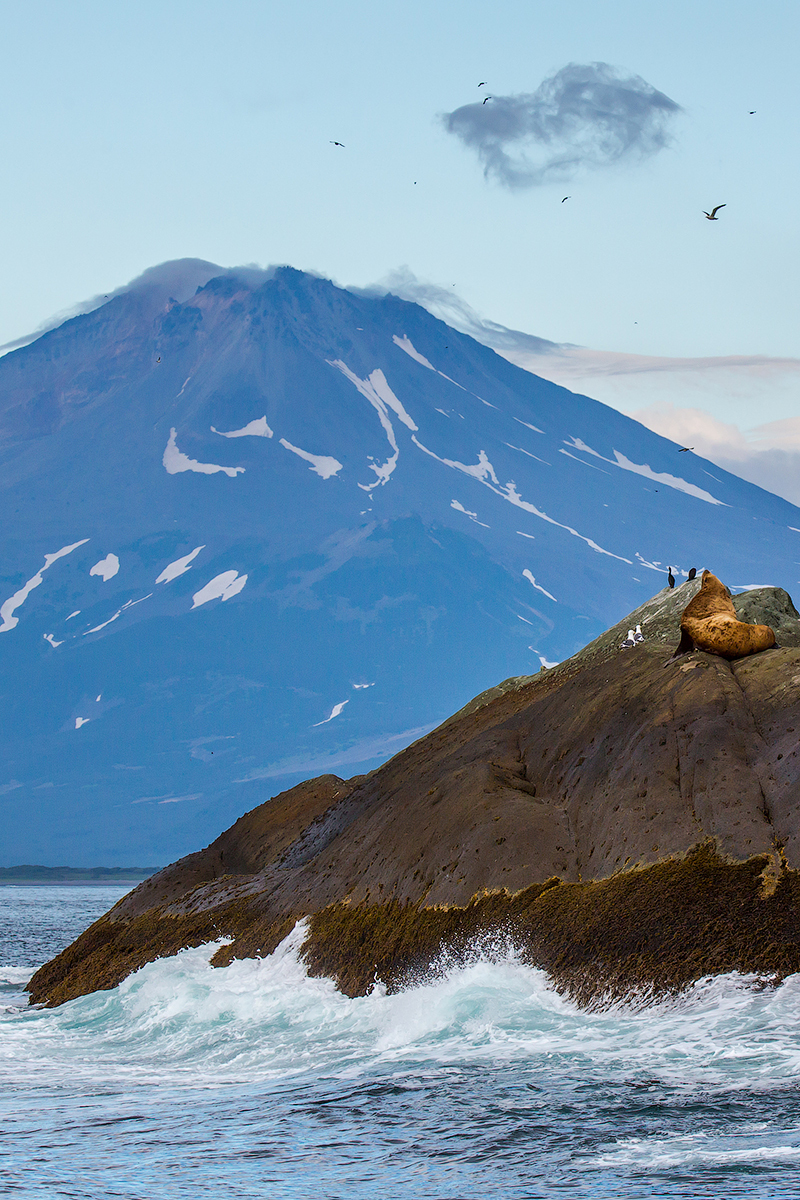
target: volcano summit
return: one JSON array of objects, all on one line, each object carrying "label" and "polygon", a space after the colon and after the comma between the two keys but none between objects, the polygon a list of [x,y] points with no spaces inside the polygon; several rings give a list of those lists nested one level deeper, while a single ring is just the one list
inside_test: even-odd
[{"label": "volcano summit", "polygon": [[612,409],[538,378],[397,296],[356,293],[292,269],[227,271],[191,262],[160,271],[0,359],[0,444],[4,513],[0,618],[4,717],[0,764],[4,864],[169,861],[204,843],[241,813],[309,775],[370,770],[500,678],[524,675],[564,659],[654,593],[672,565],[681,582],[690,564],[710,564],[735,589],[769,584],[796,590],[800,510],[678,448]]}]

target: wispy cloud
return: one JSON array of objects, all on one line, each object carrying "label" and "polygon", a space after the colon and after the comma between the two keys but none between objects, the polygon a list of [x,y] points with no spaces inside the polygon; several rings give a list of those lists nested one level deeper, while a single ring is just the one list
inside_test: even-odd
[{"label": "wispy cloud", "polygon": [[312,776],[329,772],[340,766],[367,763],[377,759],[385,759],[397,753],[419,738],[430,732],[434,725],[430,724],[395,733],[364,739],[346,748],[323,754],[294,755],[253,770],[244,777],[233,782],[243,783],[292,775],[303,775]]},{"label": "wispy cloud", "polygon": [[492,177],[509,188],[524,188],[573,178],[581,168],[594,169],[652,155],[669,144],[669,124],[681,106],[638,76],[627,74],[603,62],[588,64],[570,63],[542,82],[534,93],[492,97],[462,107],[441,117],[447,130],[477,152],[487,178]]}]

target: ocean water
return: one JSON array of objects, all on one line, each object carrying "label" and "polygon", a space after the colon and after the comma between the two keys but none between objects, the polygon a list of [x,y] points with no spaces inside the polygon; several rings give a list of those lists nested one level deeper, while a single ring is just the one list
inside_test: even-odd
[{"label": "ocean water", "polygon": [[586,1014],[554,992],[543,974],[522,964],[509,945],[495,945],[401,994],[387,996],[379,983],[368,997],[347,1000],[326,980],[308,978],[296,954],[303,932],[297,928],[270,958],[211,969],[212,944],[150,964],[116,988],[47,1011],[25,1008],[21,989],[30,972],[122,894],[123,888],[0,887],[0,1091],[0,1194],[14,1197],[146,1200],[259,1197],[275,1200],[534,1200],[542,1198],[800,1197],[800,975],[773,991],[735,974],[703,981],[681,998],[646,1007],[621,1006]]}]

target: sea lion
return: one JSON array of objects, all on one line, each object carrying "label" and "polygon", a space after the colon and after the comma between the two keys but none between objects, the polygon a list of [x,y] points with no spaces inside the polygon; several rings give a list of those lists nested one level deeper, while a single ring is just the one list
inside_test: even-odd
[{"label": "sea lion", "polygon": [[728,588],[708,570],[704,570],[700,589],[684,610],[681,620],[681,640],[673,658],[697,649],[729,659],[737,659],[777,646],[774,631],[767,625],[751,625],[738,620]]}]

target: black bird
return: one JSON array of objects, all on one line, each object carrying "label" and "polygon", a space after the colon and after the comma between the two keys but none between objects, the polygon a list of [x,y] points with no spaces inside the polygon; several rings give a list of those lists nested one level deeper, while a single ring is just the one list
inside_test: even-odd
[{"label": "black bird", "polygon": [[482,102],[484,105],[489,99],[493,98],[490,96],[486,96]]},{"label": "black bird", "polygon": [[561,203],[563,203],[567,200],[571,198],[570,196],[566,196],[562,199]]},{"label": "black bird", "polygon": [[716,205],[712,210],[710,214],[704,210],[704,214],[708,220],[717,220],[719,219],[715,214],[722,208],[726,206],[726,204]]},{"label": "black bird", "polygon": [[483,81],[478,84],[478,87],[486,86],[487,85],[487,81]]},{"label": "black bird", "polygon": [[156,361],[159,363],[161,362],[161,358],[162,357],[158,356]]},{"label": "black bird", "polygon": [[758,110],[751,110],[750,112],[749,110],[749,115],[756,115],[756,111]]},{"label": "black bird", "polygon": [[694,580],[696,576],[697,570],[696,568],[691,568],[688,574],[688,581]]},{"label": "black bird", "polygon": [[692,447],[683,447],[679,449],[679,452],[683,453],[684,452],[692,451],[695,449]]},{"label": "black bird", "polygon": [[337,141],[331,141],[330,144],[334,144],[335,146],[339,146],[343,148],[346,148],[343,143],[341,143]]},{"label": "black bird", "polygon": [[671,567],[668,567],[668,584],[670,589],[675,587],[675,579],[671,571]]}]

